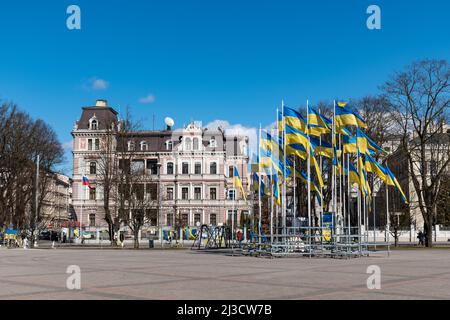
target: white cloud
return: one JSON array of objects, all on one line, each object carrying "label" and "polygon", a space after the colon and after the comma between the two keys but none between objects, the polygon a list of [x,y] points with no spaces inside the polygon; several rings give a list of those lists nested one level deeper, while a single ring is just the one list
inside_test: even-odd
[{"label": "white cloud", "polygon": [[94,91],[105,90],[109,87],[109,82],[103,79],[97,78],[98,77],[93,77],[86,81],[86,82],[83,86],[86,90],[90,91]]},{"label": "white cloud", "polygon": [[225,135],[241,135],[249,137],[249,154],[251,157],[252,153],[256,153],[257,147],[257,133],[258,129],[254,127],[247,127],[240,124],[231,124],[225,120],[214,120],[206,125],[206,127],[212,130],[217,129],[220,127],[225,130]]},{"label": "white cloud", "polygon": [[148,95],[139,99],[139,103],[144,104],[150,104],[155,102],[155,96],[152,94],[148,94]]}]

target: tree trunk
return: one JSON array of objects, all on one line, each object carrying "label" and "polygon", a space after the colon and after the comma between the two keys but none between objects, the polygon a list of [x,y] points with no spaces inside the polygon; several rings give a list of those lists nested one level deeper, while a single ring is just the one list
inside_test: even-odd
[{"label": "tree trunk", "polygon": [[134,232],[134,248],[137,249],[139,248],[139,229],[136,228]]},{"label": "tree trunk", "polygon": [[425,237],[425,246],[429,248],[432,248],[433,246],[433,227],[432,223],[428,222],[427,221],[424,225]]}]

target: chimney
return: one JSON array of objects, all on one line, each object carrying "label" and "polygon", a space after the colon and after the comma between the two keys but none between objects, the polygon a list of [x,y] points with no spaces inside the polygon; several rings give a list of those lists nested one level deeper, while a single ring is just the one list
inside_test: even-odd
[{"label": "chimney", "polygon": [[96,101],[96,105],[94,106],[99,107],[107,107],[107,100],[103,99],[97,99]]}]

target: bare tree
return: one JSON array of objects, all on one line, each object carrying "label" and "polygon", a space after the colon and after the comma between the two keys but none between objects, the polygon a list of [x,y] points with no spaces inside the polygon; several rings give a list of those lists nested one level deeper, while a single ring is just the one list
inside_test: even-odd
[{"label": "bare tree", "polygon": [[450,160],[450,145],[448,135],[443,131],[444,122],[449,120],[449,78],[450,72],[447,62],[443,60],[423,60],[412,64],[400,72],[395,73],[382,87],[386,97],[394,108],[393,116],[401,130],[402,135],[401,144],[402,151],[407,158],[409,165],[409,175],[412,182],[417,199],[419,208],[424,220],[424,226],[426,238],[425,245],[432,248],[432,231],[436,220],[437,212],[436,202],[440,192],[443,173],[447,171]]}]

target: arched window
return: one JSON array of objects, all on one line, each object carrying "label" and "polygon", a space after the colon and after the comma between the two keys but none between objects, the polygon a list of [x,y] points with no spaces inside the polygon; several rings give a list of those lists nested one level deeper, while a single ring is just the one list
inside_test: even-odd
[{"label": "arched window", "polygon": [[214,136],[212,136],[209,143],[210,147],[214,148],[218,146],[217,145],[216,140]]},{"label": "arched window", "polygon": [[211,164],[210,162],[210,174],[217,174],[217,166],[216,162],[212,162]]},{"label": "arched window", "polygon": [[96,162],[90,162],[90,167],[89,172],[91,175],[95,175],[96,173]]},{"label": "arched window", "polygon": [[198,138],[194,138],[193,141],[193,150],[199,150],[199,140]]},{"label": "arched window", "polygon": [[192,142],[191,138],[186,138],[185,141],[185,150],[190,151],[192,148]]},{"label": "arched window", "polygon": [[168,162],[170,163],[167,163],[167,174],[172,175],[174,172],[174,164],[172,162]]},{"label": "arched window", "polygon": [[140,150],[142,151],[146,151],[148,150],[148,146],[146,141],[141,141],[140,144]]},{"label": "arched window", "polygon": [[89,129],[92,130],[98,130],[98,121],[95,115],[89,120]]},{"label": "arched window", "polygon": [[128,141],[128,151],[134,151],[135,147],[135,143],[132,141]]}]

